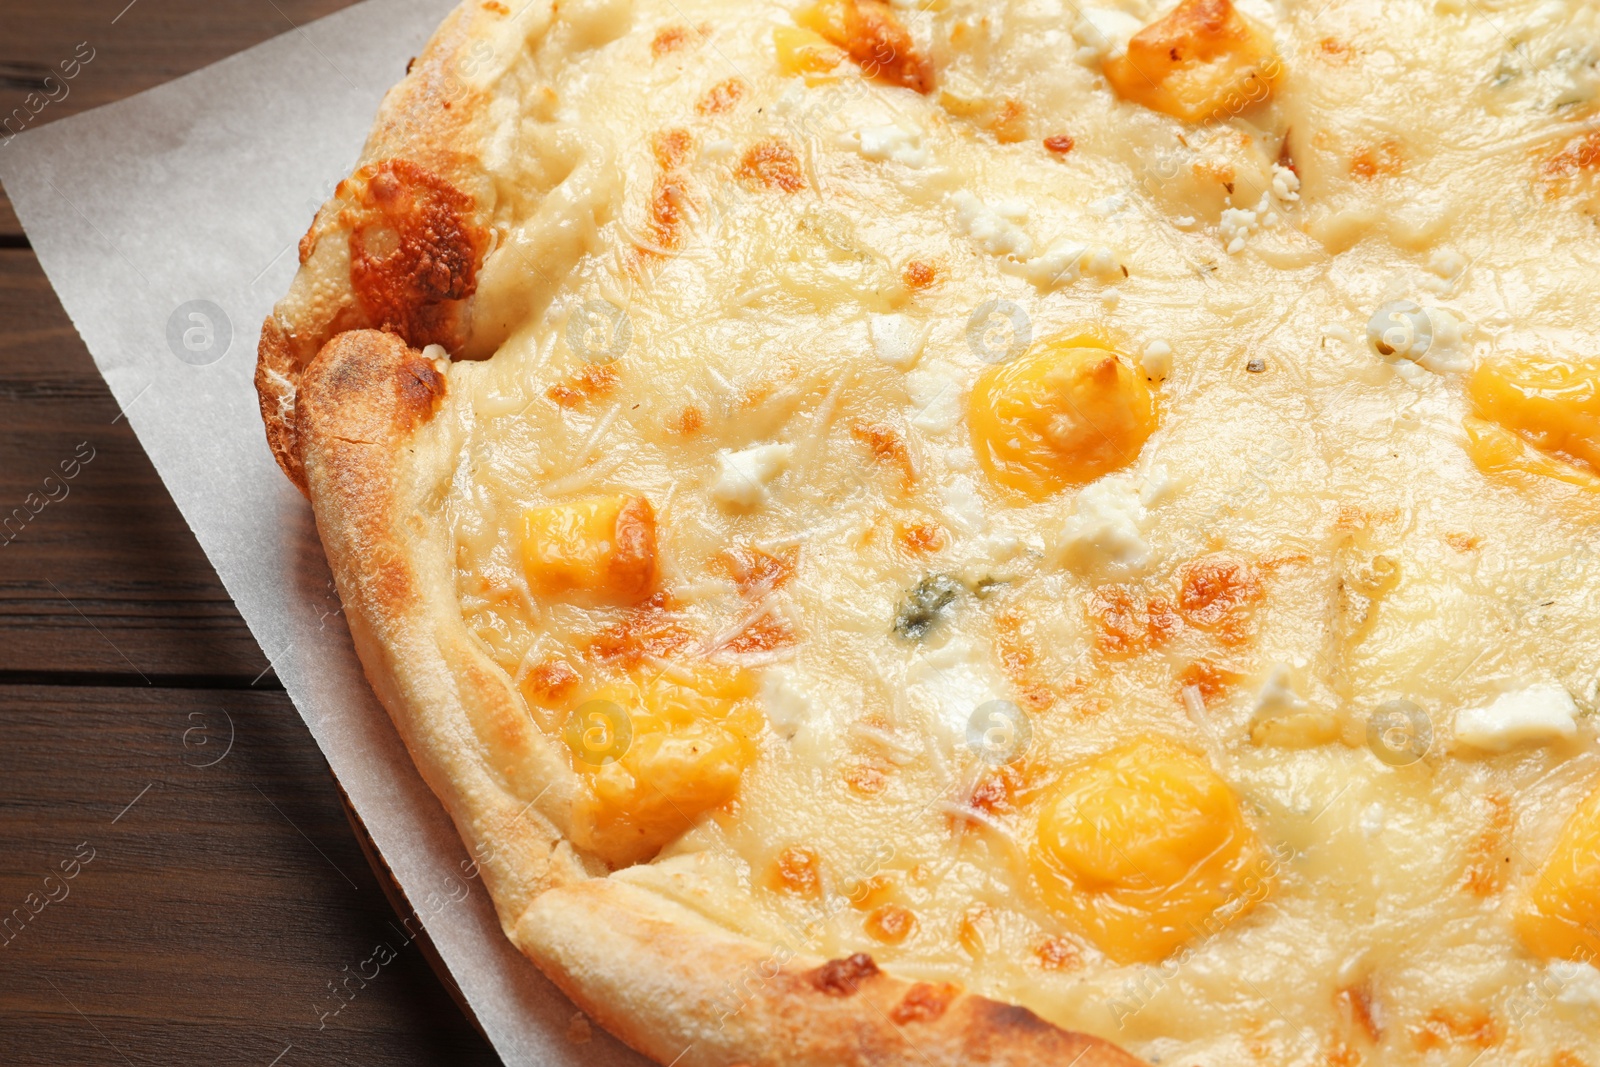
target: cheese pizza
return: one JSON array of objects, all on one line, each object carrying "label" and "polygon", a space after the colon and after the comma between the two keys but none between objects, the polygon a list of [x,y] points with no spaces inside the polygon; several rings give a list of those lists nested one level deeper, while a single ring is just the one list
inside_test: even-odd
[{"label": "cheese pizza", "polygon": [[358,167],[314,218],[292,287],[263,326],[256,378],[269,445],[311,503],[366,674],[486,880],[509,938],[598,1023],[661,1064],[1489,1065],[1600,1066],[1600,767],[1593,718],[1600,687],[1600,219],[1600,5],[1577,0],[921,0],[469,0],[451,14],[384,103]]}]

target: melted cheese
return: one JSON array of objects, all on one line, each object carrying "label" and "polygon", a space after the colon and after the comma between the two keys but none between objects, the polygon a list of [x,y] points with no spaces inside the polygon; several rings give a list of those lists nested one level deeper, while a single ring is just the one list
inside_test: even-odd
[{"label": "melted cheese", "polygon": [[[1594,495],[1549,473],[1559,461],[1474,462],[1560,436],[1568,455],[1583,427],[1509,425],[1490,443],[1460,372],[1497,358],[1579,363],[1597,358],[1595,179],[1584,139],[1594,103],[1595,5],[1397,0],[1241,5],[1282,60],[1270,99],[1196,126],[1116,95],[1101,72],[1166,6],[1141,0],[1081,10],[1050,0],[896,6],[939,86],[927,95],[864,72],[780,5],[696,0],[578,0],[504,50],[522,57],[495,75],[514,102],[489,163],[504,197],[474,310],[476,362],[453,363],[441,415],[425,430],[458,470],[441,510],[455,537],[463,617],[518,682],[559,660],[579,678],[565,695],[529,692],[529,714],[554,737],[582,701],[709,661],[761,675],[737,798],[685,779],[680,790],[712,806],[657,856],[617,874],[682,898],[734,929],[817,954],[867,952],[901,975],[958,982],[1169,1063],[1572,1063],[1598,1045],[1588,972],[1557,970],[1562,993],[1521,996],[1549,976],[1507,917],[1600,771],[1589,722],[1600,643]],[[1250,908],[1134,955],[1096,942],[1095,927],[1043,891],[1030,864],[1045,806],[1074,768],[1142,737],[1165,738],[1208,766],[1264,867]],[[972,451],[969,397],[996,360],[1053,337],[1099,337],[1155,397],[1153,430],[1124,458],[1030,496],[996,482]],[[637,605],[580,602],[528,589],[517,537],[525,510],[615,494],[644,497],[657,514],[658,595]],[[564,406],[547,395],[597,356],[578,324],[628,324],[609,390]],[[1436,347],[1420,362],[1369,345],[1369,320],[1395,301],[1411,301]],[[997,700],[1026,717],[1027,744],[998,763],[968,737],[973,713]],[[1495,702],[1509,681],[1548,677],[1576,697],[1577,721]],[[771,889],[774,866],[787,848],[804,848],[815,896]],[[845,895],[866,882],[915,923],[873,921]],[[1157,502],[1138,492],[1154,463],[1184,487]],[[1530,728],[1573,739],[1494,755]],[[682,131],[670,169],[650,146],[660,131]],[[671,26],[692,28],[658,56],[650,43]]]}]

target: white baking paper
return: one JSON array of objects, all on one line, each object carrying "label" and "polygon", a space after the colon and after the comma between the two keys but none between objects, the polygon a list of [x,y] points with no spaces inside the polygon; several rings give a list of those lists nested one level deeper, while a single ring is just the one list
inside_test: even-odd
[{"label": "white baking paper", "polygon": [[[308,505],[276,467],[265,442],[251,379],[260,324],[297,269],[296,244],[318,206],[352,167],[380,100],[452,5],[450,0],[370,0],[156,89],[0,142],[0,176],[42,264],[111,390],[501,1057],[507,1064],[636,1065],[645,1062],[596,1029],[592,1041],[576,1045],[566,1035],[575,1010],[503,937],[484,886],[461,873],[468,855],[366,684],[339,609]],[[314,1057],[316,1022],[308,1007],[307,1037],[285,1036]]]}]

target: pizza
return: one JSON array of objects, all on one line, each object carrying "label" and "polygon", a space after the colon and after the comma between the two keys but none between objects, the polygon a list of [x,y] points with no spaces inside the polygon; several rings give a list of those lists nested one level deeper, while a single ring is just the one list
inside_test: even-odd
[{"label": "pizza", "polygon": [[489,887],[506,935],[596,1022],[661,1064],[1517,1065],[1600,1065],[1600,765],[1593,718],[1600,685],[1600,287],[1598,6],[1576,0],[1102,0],[795,0],[469,0],[451,14],[384,102],[361,159],[301,240],[299,274],[262,329],[256,380],[270,448],[311,504],[366,674]]}]

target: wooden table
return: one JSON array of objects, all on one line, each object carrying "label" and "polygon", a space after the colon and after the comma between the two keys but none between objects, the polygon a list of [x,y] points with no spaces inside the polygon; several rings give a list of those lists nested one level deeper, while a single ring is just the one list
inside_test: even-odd
[{"label": "wooden table", "polygon": [[[132,434],[36,262],[9,204],[0,197],[0,514],[57,495],[24,525],[0,529],[0,950],[0,1064],[488,1064],[498,1060],[456,1007],[415,944],[403,948],[393,913],[359,846],[325,762]],[[154,86],[344,6],[348,0],[7,0],[0,22],[0,118],[22,105],[48,72],[87,42],[95,57],[30,123],[43,124]],[[345,981],[385,941],[401,951],[371,982]],[[66,488],[46,481],[61,459],[93,454]]]}]

